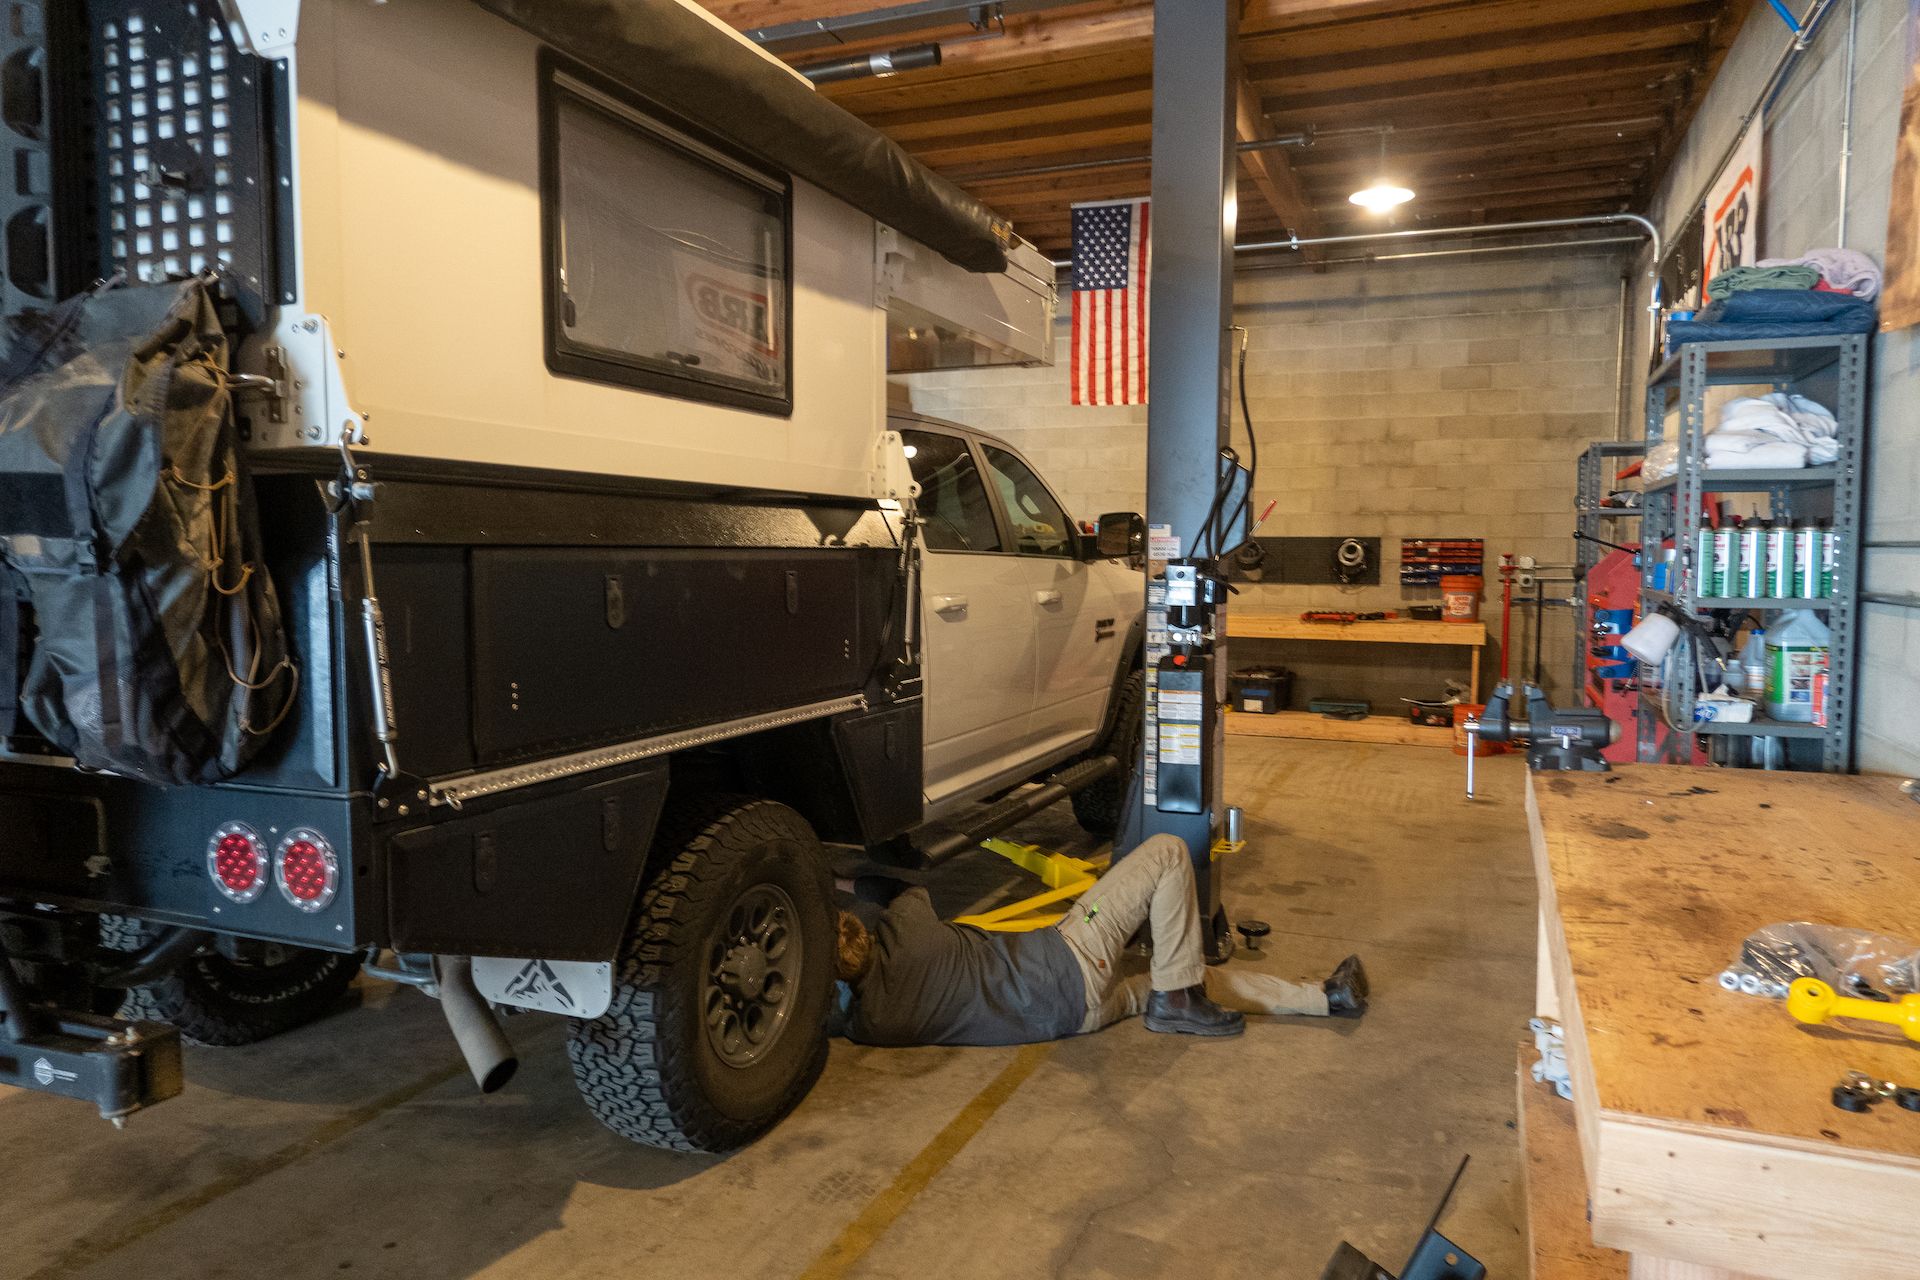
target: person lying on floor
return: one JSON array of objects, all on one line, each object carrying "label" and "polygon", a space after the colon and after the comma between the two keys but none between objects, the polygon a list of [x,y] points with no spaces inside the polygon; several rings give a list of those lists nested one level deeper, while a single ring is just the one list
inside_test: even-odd
[{"label": "person lying on floor", "polygon": [[[1026,932],[995,932],[940,920],[925,889],[909,889],[894,899],[871,930],[850,912],[840,912],[837,967],[841,982],[839,1030],[854,1042],[878,1046],[1023,1044],[1087,1033],[1141,1013],[1150,1032],[1232,1037],[1244,1031],[1244,1013],[1359,1016],[1367,1008],[1368,982],[1360,959],[1351,955],[1319,986],[1297,984],[1235,966],[1207,968],[1193,870],[1187,846],[1177,836],[1153,836],[1117,862],[1068,911],[1056,927]],[[1151,973],[1122,977],[1118,965],[1140,925],[1149,924],[1153,941]]]}]

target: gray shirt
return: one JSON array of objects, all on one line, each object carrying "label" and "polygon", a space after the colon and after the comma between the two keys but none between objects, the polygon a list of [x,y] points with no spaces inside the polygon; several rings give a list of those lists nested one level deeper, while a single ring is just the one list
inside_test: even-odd
[{"label": "gray shirt", "polygon": [[1077,1033],[1085,1017],[1085,985],[1077,960],[1054,928],[1002,934],[944,922],[936,914],[926,890],[917,888],[902,893],[884,913],[875,932],[871,969],[857,984],[846,1035],[856,1042],[875,1045],[1006,1045],[1046,1041]]}]

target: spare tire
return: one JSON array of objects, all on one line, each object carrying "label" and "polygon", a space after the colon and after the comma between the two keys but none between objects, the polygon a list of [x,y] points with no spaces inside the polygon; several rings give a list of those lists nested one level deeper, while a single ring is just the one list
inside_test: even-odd
[{"label": "spare tire", "polygon": [[[190,1042],[206,1046],[231,1047],[252,1044],[312,1022],[337,1005],[359,971],[358,956],[224,938],[211,949],[188,957],[172,972],[154,982],[128,990],[119,1009],[122,1018],[170,1023]],[[100,916],[101,941],[108,950],[138,952],[152,941],[155,930],[130,917]]]},{"label": "spare tire", "polygon": [[666,862],[643,893],[615,972],[612,1002],[600,1018],[571,1020],[569,1051],[578,1090],[603,1125],[633,1141],[684,1151],[723,1152],[739,1148],[769,1130],[799,1103],[822,1071],[827,1055],[826,1017],[834,975],[835,917],[830,876],[818,837],[800,813],[772,801],[716,794],[669,805],[656,840]]}]

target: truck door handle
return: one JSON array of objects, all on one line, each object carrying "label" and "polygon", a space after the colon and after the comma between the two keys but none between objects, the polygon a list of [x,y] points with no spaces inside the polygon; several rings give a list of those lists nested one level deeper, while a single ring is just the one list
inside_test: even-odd
[{"label": "truck door handle", "polygon": [[968,600],[965,595],[939,595],[934,598],[935,612],[942,614],[961,614],[966,612],[968,608]]},{"label": "truck door handle", "polygon": [[1062,595],[1058,590],[1048,589],[1035,591],[1035,602],[1043,606],[1050,606],[1059,605],[1062,601]]}]

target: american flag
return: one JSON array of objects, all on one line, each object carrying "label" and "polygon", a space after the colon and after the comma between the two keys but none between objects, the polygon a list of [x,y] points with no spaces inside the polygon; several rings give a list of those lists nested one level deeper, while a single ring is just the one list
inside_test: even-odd
[{"label": "american flag", "polygon": [[1149,201],[1137,199],[1073,205],[1072,209],[1073,281],[1071,404],[1078,405],[1143,404],[1147,402],[1148,360]]}]

